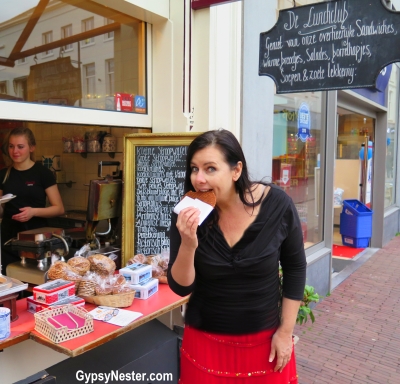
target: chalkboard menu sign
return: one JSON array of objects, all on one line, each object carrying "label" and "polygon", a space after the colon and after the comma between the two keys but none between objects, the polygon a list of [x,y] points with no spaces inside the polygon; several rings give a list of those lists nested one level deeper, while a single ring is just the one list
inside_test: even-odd
[{"label": "chalkboard menu sign", "polygon": [[164,250],[169,249],[169,240],[170,218],[172,209],[180,200],[183,195],[186,166],[186,159],[187,147],[197,134],[193,133],[185,134],[132,134],[124,137],[124,189],[123,212],[123,260],[124,266],[130,257],[140,253],[146,255],[159,254]]},{"label": "chalkboard menu sign", "polygon": [[338,0],[329,2],[322,2],[280,11],[277,23],[271,30],[260,34],[259,75],[269,75],[275,82],[278,93],[330,90],[363,87],[373,87],[380,71],[389,64],[400,60],[400,13],[390,10],[383,5],[382,0]]}]

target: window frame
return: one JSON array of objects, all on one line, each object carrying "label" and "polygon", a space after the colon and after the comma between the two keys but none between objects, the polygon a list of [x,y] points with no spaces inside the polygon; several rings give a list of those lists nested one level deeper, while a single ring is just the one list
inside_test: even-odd
[{"label": "window frame", "polygon": [[[91,30],[95,28],[94,17],[94,16],[81,20],[81,30],[82,32],[86,32]],[[81,41],[81,48],[88,47],[86,46],[91,46],[95,44],[95,38],[93,37]],[[91,28],[87,29],[87,24],[85,23],[89,21],[91,21]]]},{"label": "window frame", "polygon": [[[84,98],[87,100],[91,100],[96,99],[96,66],[95,62],[91,62],[93,63],[89,63],[82,66],[84,70],[82,74],[83,78],[84,87],[83,88],[85,96]],[[93,74],[88,74],[89,70],[93,70]],[[90,92],[92,87],[93,92]],[[90,97],[90,94],[92,94],[92,97]]]},{"label": "window frame", "polygon": [[[106,73],[105,71],[106,89],[106,96],[111,96],[115,94],[115,84],[114,86],[115,77],[114,58],[110,58],[105,60],[105,65]],[[112,62],[113,64],[113,70],[111,73],[109,70],[109,63]],[[112,78],[112,80],[110,80],[110,75]]]},{"label": "window frame", "polygon": [[[8,94],[8,80],[2,80],[4,81],[0,81],[0,94]],[[2,88],[3,86],[5,90],[5,92],[1,92]]]},{"label": "window frame", "polygon": [[[63,39],[69,37],[73,35],[73,27],[72,23],[61,27],[61,38]],[[63,51],[65,52],[69,52],[73,51],[73,44],[69,44],[65,46],[63,46]],[[70,31],[68,35],[65,35],[66,28],[70,28]]]},{"label": "window frame", "polygon": [[[53,31],[47,31],[42,33],[42,44],[44,45],[53,42]],[[50,50],[48,51],[42,52],[41,56],[42,58],[46,58],[54,55],[54,50]],[[51,37],[50,38],[50,40],[47,40],[47,36]]]},{"label": "window frame", "polygon": [[21,120],[21,107],[24,111],[24,120],[44,122],[97,125],[115,127],[133,127],[152,128],[153,121],[152,120],[152,77],[151,73],[152,63],[152,27],[150,23],[145,23],[146,33],[146,80],[146,92],[147,114],[123,113],[116,111],[91,109],[32,103],[27,102],[4,100],[0,100],[0,118],[8,120]]},{"label": "window frame", "polygon": [[[104,35],[104,40],[105,42],[114,40],[114,31],[112,31],[105,34]],[[104,18],[104,24],[105,26],[114,22],[114,20],[108,18]],[[112,35],[112,36],[109,35],[113,34]]]}]

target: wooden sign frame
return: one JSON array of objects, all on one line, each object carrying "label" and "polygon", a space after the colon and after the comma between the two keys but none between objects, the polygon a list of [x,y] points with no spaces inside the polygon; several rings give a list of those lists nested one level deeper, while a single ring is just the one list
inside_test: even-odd
[{"label": "wooden sign frame", "polygon": [[389,9],[383,4],[383,0],[333,0],[280,10],[276,24],[268,31],[260,34],[259,58],[259,76],[269,76],[276,83],[276,94],[344,89],[375,87],[377,79],[382,69],[392,63],[400,61],[400,51],[393,47],[400,46],[400,12]]},{"label": "wooden sign frame", "polygon": [[136,164],[137,166],[136,151],[136,147],[171,147],[188,146],[199,133],[169,133],[163,134],[143,133],[141,134],[130,134],[124,136],[124,185],[123,192],[122,227],[122,266],[125,266],[127,262],[134,254],[136,249],[135,244],[135,225],[136,219],[135,215],[136,199]]}]

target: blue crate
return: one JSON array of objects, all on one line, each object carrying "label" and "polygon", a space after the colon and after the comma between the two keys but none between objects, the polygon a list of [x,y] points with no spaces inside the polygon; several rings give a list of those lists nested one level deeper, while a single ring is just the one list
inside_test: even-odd
[{"label": "blue crate", "polygon": [[372,235],[372,219],[373,211],[357,200],[353,199],[354,200],[343,200],[343,209],[340,215],[340,234],[348,236],[354,238],[370,238]]},{"label": "blue crate", "polygon": [[365,205],[359,201],[355,199],[346,199],[348,200],[343,200],[343,212],[349,215],[362,216],[371,216],[373,212],[372,210]]},{"label": "blue crate", "polygon": [[369,237],[365,238],[355,238],[350,236],[342,235],[342,241],[343,245],[344,245],[356,248],[364,248],[368,247],[370,238]]},{"label": "blue crate", "polygon": [[340,215],[340,234],[348,236],[355,238],[368,238],[372,236],[372,216],[352,216],[342,212]]}]

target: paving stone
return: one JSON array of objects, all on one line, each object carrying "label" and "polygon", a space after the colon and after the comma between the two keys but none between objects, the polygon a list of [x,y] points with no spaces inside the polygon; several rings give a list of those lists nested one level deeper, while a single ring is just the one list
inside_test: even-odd
[{"label": "paving stone", "polygon": [[296,354],[299,384],[370,384],[400,384],[400,236],[393,239],[384,247],[371,256],[330,293],[332,294],[324,299],[313,309],[317,322],[295,327],[295,333],[301,338],[296,346]]}]

